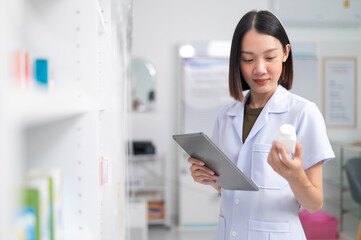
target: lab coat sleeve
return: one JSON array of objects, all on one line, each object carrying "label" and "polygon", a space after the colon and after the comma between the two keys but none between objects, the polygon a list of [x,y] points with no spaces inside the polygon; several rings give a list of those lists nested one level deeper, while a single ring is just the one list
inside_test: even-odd
[{"label": "lab coat sleeve", "polygon": [[323,117],[321,113],[315,104],[310,102],[303,109],[300,115],[297,131],[297,135],[298,141],[302,144],[303,162],[303,168],[307,169],[320,161],[326,161],[335,157],[330,143],[327,135],[325,123]]}]

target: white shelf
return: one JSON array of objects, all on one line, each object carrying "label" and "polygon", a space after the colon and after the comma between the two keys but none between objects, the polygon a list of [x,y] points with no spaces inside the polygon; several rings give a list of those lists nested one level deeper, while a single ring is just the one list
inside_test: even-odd
[{"label": "white shelf", "polygon": [[148,219],[148,223],[151,225],[160,225],[167,224],[167,220],[165,219]]},{"label": "white shelf", "polygon": [[153,161],[157,159],[157,155],[153,154],[143,154],[141,155],[132,155],[131,158],[133,161]]},{"label": "white shelf", "polygon": [[[127,71],[129,51],[122,51],[128,43],[128,31],[121,35],[113,34],[115,30],[120,31],[129,27],[128,23],[118,21],[130,17],[131,10],[123,9],[130,1],[118,2],[91,0],[78,0],[46,1],[5,0],[0,2],[0,26],[2,30],[0,52],[0,157],[4,162],[0,169],[0,213],[0,239],[35,238],[34,233],[38,232],[42,234],[41,239],[67,240],[80,239],[124,239],[127,226],[124,218],[126,211],[125,177],[120,169],[125,169],[127,156],[124,148],[127,138],[126,98],[128,81]],[[32,171],[38,172],[43,171],[50,174],[58,170],[59,176],[52,175],[54,187],[37,187],[32,196],[20,196],[19,191],[24,191],[22,183],[29,181],[28,174]],[[43,219],[54,217],[53,226],[26,220],[38,217],[40,208],[43,213],[50,212]],[[38,59],[46,59],[48,64],[36,69]],[[39,201],[37,195],[47,196],[48,192],[54,192],[52,198],[46,197]],[[38,174],[40,178],[50,181],[49,176]],[[36,81],[35,76],[45,81],[41,85]],[[48,208],[55,205],[62,207]]]},{"label": "white shelf", "polygon": [[132,190],[130,191],[138,192],[155,191],[162,191],[164,190],[164,186],[162,185],[156,186],[158,185],[149,185],[147,186],[134,186],[130,188]]},{"label": "white shelf", "polygon": [[11,106],[12,116],[18,125],[26,127],[45,124],[51,122],[60,120],[79,115],[88,112],[91,108],[90,100],[85,96],[77,96],[70,92],[61,92],[51,93],[47,92],[29,93],[23,92],[25,93],[15,93],[10,95],[7,99],[11,99]]},{"label": "white shelf", "polygon": [[134,192],[131,194],[131,198],[135,200],[154,201],[165,201],[163,192],[155,191],[140,191],[138,192]]}]

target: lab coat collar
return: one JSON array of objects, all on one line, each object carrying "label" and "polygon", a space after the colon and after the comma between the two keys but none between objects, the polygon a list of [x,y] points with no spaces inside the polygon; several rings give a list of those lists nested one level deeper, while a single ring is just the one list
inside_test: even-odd
[{"label": "lab coat collar", "polygon": [[[267,109],[268,113],[278,113],[287,112],[289,109],[289,98],[290,92],[280,85],[279,84],[275,92],[272,96],[267,103],[265,107]],[[244,105],[250,94],[250,91],[248,91],[245,96],[243,102],[238,102],[228,109],[227,114],[227,115],[231,116],[235,116],[241,114],[243,117]]]},{"label": "lab coat collar", "polygon": [[266,105],[268,105],[268,112],[271,113],[281,113],[286,112],[289,110],[290,100],[290,92],[280,85],[278,85],[276,92],[275,92]]},{"label": "lab coat collar", "polygon": [[[283,87],[279,85],[274,93],[267,103],[257,119],[248,136],[245,143],[252,139],[263,127],[267,123],[268,119],[270,113],[280,113],[288,111],[289,107],[289,97],[290,93]],[[233,126],[238,135],[241,140],[243,132],[243,127],[244,108],[246,99],[248,98],[250,93],[246,93],[248,94],[244,97],[245,101],[243,102],[239,102],[235,104],[227,111],[227,115],[234,117],[233,122]]]}]

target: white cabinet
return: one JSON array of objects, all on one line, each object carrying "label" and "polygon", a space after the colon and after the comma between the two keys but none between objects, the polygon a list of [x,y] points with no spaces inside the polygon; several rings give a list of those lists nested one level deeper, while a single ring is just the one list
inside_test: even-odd
[{"label": "white cabinet", "polygon": [[130,202],[129,205],[129,225],[130,239],[143,240],[147,240],[148,238],[148,229],[147,208],[147,202],[145,201],[138,201],[134,202]]},{"label": "white cabinet", "polygon": [[130,201],[134,201],[136,202],[141,200],[147,202],[147,209],[148,221],[149,225],[160,224],[170,228],[170,220],[168,208],[169,202],[169,191],[167,191],[167,177],[164,158],[162,154],[150,154],[146,155],[132,155],[130,162],[130,174],[129,178],[130,182]]},{"label": "white cabinet", "polygon": [[[130,1],[92,0],[52,0],[48,1],[26,0],[5,0],[0,3],[0,87],[0,196],[0,239],[23,239],[24,235],[36,233],[35,239],[47,240],[70,239],[125,239],[125,161],[127,157],[125,146],[127,129],[125,117],[127,106],[126,96],[128,76]],[[36,178],[46,179],[48,185],[42,188],[28,173],[36,171]],[[37,193],[30,199],[25,199],[24,189],[35,189]],[[39,199],[44,199],[50,202],[48,210],[50,214],[46,215]],[[22,215],[25,206],[36,199],[27,210],[27,215]],[[40,195],[47,190],[49,197],[45,198]],[[38,221],[40,214],[46,216]],[[50,178],[43,174],[54,174]],[[42,61],[45,65],[37,65]],[[44,224],[45,217],[49,217]]]}]

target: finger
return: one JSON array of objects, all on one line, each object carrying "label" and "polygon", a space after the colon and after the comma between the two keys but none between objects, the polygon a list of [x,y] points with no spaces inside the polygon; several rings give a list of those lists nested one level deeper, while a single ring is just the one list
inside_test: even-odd
[{"label": "finger", "polygon": [[191,157],[190,158],[189,156],[188,161],[190,164],[195,164],[203,166],[206,164],[204,162],[198,159]]},{"label": "finger", "polygon": [[302,148],[302,144],[298,141],[296,141],[296,145],[295,152],[293,157],[294,159],[298,158],[299,159],[303,159]]},{"label": "finger", "polygon": [[280,161],[276,158],[278,158],[278,153],[273,149],[269,154],[267,160],[268,163],[274,171],[278,172],[279,171],[277,166],[278,166]]},{"label": "finger", "polygon": [[206,167],[200,166],[194,164],[190,167],[191,173],[192,173],[196,175],[202,175],[212,178],[214,176],[218,176],[214,173],[215,172]]},{"label": "finger", "polygon": [[210,185],[219,191],[221,191],[221,187],[220,186],[216,181],[213,181],[208,184]]},{"label": "finger", "polygon": [[201,182],[202,184],[209,185],[213,186],[217,184],[216,181],[212,180],[213,181],[205,180]]},{"label": "finger", "polygon": [[211,181],[213,181],[219,178],[217,177],[219,176],[212,175],[206,174],[208,173],[201,171],[203,170],[200,170],[196,171],[191,173],[193,174],[191,174],[193,178],[196,182]]},{"label": "finger", "polygon": [[192,164],[190,167],[190,171],[193,172],[200,170],[202,170],[202,171],[207,173],[211,175],[215,175],[214,171],[213,171],[210,169],[204,166],[201,166],[196,164]]},{"label": "finger", "polygon": [[268,160],[270,164],[275,165],[279,164],[281,161],[280,157],[279,156],[279,150],[277,146],[277,142],[275,141],[274,141],[271,148],[270,152],[268,156],[269,158]]},{"label": "finger", "polygon": [[220,177],[213,175],[215,176],[211,176],[206,174],[201,174],[199,175],[193,175],[191,176],[195,179],[198,179],[200,181],[205,181],[203,180],[212,181],[216,180]]},{"label": "finger", "polygon": [[285,169],[287,168],[287,167],[280,157],[280,155],[279,150],[277,146],[277,142],[275,140],[272,145],[272,147],[268,156],[268,158],[267,160],[271,167],[278,173],[279,173]]}]

